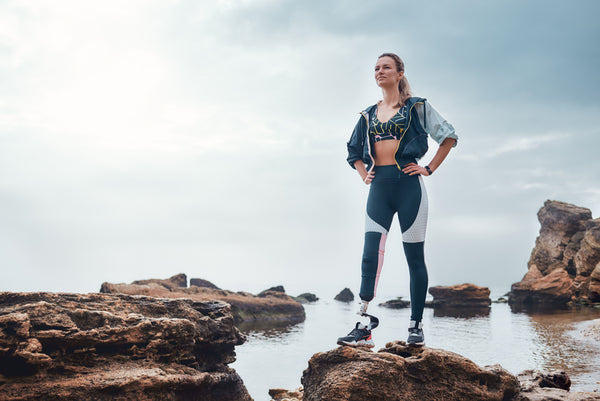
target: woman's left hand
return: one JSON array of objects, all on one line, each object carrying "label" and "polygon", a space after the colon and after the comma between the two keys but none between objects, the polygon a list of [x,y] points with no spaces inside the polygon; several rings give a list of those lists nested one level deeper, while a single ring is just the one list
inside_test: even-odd
[{"label": "woman's left hand", "polygon": [[430,175],[428,171],[423,167],[415,163],[409,163],[405,165],[404,165],[402,169],[402,172],[411,176],[414,175],[420,174],[425,176],[429,176]]}]

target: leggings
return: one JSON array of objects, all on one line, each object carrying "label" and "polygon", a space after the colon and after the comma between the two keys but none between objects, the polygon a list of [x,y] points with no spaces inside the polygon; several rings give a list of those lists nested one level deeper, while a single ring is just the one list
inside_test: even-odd
[{"label": "leggings", "polygon": [[375,177],[371,184],[367,202],[364,248],[362,262],[362,277],[360,293],[360,298],[365,301],[370,301],[374,298],[383,262],[385,247],[385,242],[395,213],[397,213],[402,233],[404,251],[408,263],[410,278],[411,320],[421,321],[423,312],[428,284],[428,276],[424,258],[424,243],[427,221],[428,205],[427,196],[422,177],[418,175],[409,176],[398,169],[396,165],[375,166]]}]

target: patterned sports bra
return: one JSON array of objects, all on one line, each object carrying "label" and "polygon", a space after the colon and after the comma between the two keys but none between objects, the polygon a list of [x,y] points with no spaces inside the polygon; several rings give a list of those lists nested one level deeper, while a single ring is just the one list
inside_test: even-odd
[{"label": "patterned sports bra", "polygon": [[406,105],[399,109],[399,111],[389,120],[385,122],[380,122],[377,117],[377,112],[374,117],[370,122],[369,133],[374,136],[374,141],[377,142],[384,140],[392,140],[390,139],[400,140],[402,137],[406,123],[407,109]]}]

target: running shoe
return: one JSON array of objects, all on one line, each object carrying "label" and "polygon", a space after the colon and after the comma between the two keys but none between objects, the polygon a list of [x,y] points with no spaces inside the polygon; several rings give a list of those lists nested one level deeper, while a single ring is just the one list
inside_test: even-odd
[{"label": "running shoe", "polygon": [[372,341],[371,330],[370,330],[359,322],[357,322],[355,328],[346,336],[338,338],[337,343],[339,345],[343,345],[355,347],[364,346],[364,347],[373,348],[375,343]]},{"label": "running shoe", "polygon": [[410,345],[421,346],[425,344],[424,340],[423,327],[422,321],[418,323],[415,321],[411,321],[409,325],[409,335],[407,340],[407,344]]}]

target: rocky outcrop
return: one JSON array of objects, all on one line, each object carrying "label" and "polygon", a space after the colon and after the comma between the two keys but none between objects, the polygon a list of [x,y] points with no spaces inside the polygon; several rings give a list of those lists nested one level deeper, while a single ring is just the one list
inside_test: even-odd
[{"label": "rocky outcrop", "polygon": [[514,307],[537,305],[543,306],[564,305],[570,302],[586,303],[591,302],[600,302],[600,219],[592,219],[591,210],[562,202],[548,200],[538,213],[541,228],[528,264],[528,271],[521,281],[512,285],[508,302]]},{"label": "rocky outcrop", "polygon": [[219,290],[220,288],[211,282],[210,281],[198,278],[191,278],[190,281],[190,286],[202,287],[206,288],[210,288]]},{"label": "rocky outcrop", "polygon": [[277,286],[275,286],[265,290],[256,295],[259,297],[264,297],[269,295],[274,292],[283,293],[285,294],[285,288],[281,285]]},{"label": "rocky outcrop", "polygon": [[600,400],[600,393],[569,393],[570,379],[566,373],[560,372],[548,374],[530,370],[514,376],[499,365],[481,367],[463,356],[444,350],[425,347],[411,347],[401,340],[389,343],[377,352],[364,348],[341,347],[313,355],[301,379],[304,388],[292,391],[277,389],[269,390],[273,401],[361,401],[365,400],[398,401],[418,400],[423,401],[478,401],[484,401],[591,400]]},{"label": "rocky outcrop", "polygon": [[507,400],[519,393],[519,383],[516,378],[498,365],[481,368],[471,361],[455,353],[424,347],[409,347],[403,342],[392,342],[376,353],[363,348],[340,347],[331,351],[314,354],[302,376],[305,401],[327,400],[331,401],[368,400],[388,400],[392,401],[417,400],[425,401],[452,400],[469,400],[476,401]]},{"label": "rocky outcrop", "polygon": [[410,307],[410,301],[406,300],[403,300],[402,297],[398,297],[398,298],[390,300],[387,301],[379,304],[379,306],[380,306],[392,309],[401,309]]},{"label": "rocky outcrop", "polygon": [[450,286],[437,286],[429,288],[429,293],[433,296],[433,300],[430,305],[434,308],[434,317],[447,317],[468,318],[489,315],[491,308],[490,290],[486,287],[482,287],[468,283]]},{"label": "rocky outcrop", "polygon": [[305,313],[302,305],[284,293],[276,291],[270,291],[260,297],[244,292],[236,292],[196,286],[188,287],[174,286],[169,283],[171,279],[166,280],[144,280],[142,284],[119,284],[103,283],[100,290],[101,293],[137,295],[144,295],[165,298],[187,298],[198,301],[220,300],[231,305],[231,311],[236,323],[247,321],[276,321],[281,320],[297,322],[305,320]]},{"label": "rocky outcrop", "polygon": [[298,389],[289,391],[284,389],[269,389],[269,396],[272,397],[272,401],[303,401],[303,388]]},{"label": "rocky outcrop", "polygon": [[352,302],[354,299],[354,295],[350,289],[348,288],[344,288],[341,292],[334,297],[334,301],[335,300],[343,302]]},{"label": "rocky outcrop", "polygon": [[319,299],[315,294],[311,293],[303,293],[295,297],[296,300],[301,303],[310,303],[317,302]]},{"label": "rocky outcrop", "polygon": [[518,395],[512,401],[589,401],[600,400],[600,393],[575,392],[573,393],[569,392],[571,381],[566,372],[544,373],[534,370],[526,370],[517,375],[521,387]]},{"label": "rocky outcrop", "polygon": [[187,277],[184,273],[180,273],[167,279],[153,279],[137,280],[132,282],[132,284],[137,285],[145,285],[156,284],[170,289],[187,288]]},{"label": "rocky outcrop", "polygon": [[187,400],[196,399],[220,401],[251,400],[242,381],[235,371],[227,366],[235,360],[234,347],[243,343],[244,339],[234,325],[229,305],[218,301],[196,301],[189,299],[162,299],[140,296],[97,294],[13,293],[2,292],[0,296],[0,400]]}]

